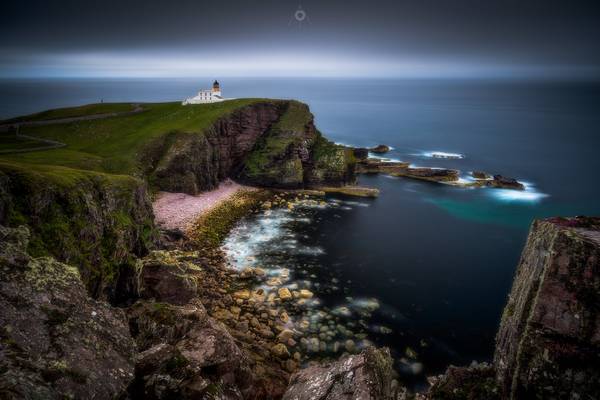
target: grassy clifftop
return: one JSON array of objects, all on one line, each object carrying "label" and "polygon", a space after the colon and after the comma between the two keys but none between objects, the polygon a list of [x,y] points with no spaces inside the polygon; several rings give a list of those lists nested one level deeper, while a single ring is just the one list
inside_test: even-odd
[{"label": "grassy clifftop", "polygon": [[[112,173],[137,175],[140,152],[144,146],[157,137],[173,132],[201,133],[218,119],[227,115],[241,107],[262,101],[258,99],[245,99],[209,104],[183,106],[179,103],[151,103],[141,104],[142,112],[105,118],[37,126],[22,126],[19,134],[59,141],[66,144],[67,148],[45,151],[8,155],[3,155],[0,159],[35,164],[60,165],[75,168]],[[41,119],[50,119],[79,117],[100,114],[108,112],[127,112],[133,109],[133,104],[96,104],[79,107],[55,110],[18,118],[6,122],[37,121]],[[7,142],[6,138],[14,133],[2,133]]]}]

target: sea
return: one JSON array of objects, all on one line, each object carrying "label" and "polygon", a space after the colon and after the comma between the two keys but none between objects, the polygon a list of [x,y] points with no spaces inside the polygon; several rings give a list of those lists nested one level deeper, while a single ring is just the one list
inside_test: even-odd
[{"label": "sea", "polygon": [[[274,276],[282,276],[291,289],[307,288],[314,293],[305,315],[314,331],[310,334],[326,343],[311,350],[331,354],[344,352],[350,338],[352,350],[372,343],[390,348],[403,381],[417,388],[425,386],[425,377],[443,372],[448,365],[461,365],[492,360],[495,335],[530,224],[534,219],[555,216],[600,215],[600,82],[525,80],[458,80],[263,78],[219,78],[224,97],[259,97],[297,99],[309,104],[319,130],[333,142],[366,148],[385,143],[393,148],[388,154],[377,156],[421,166],[457,168],[466,181],[473,170],[515,178],[526,184],[526,190],[468,189],[386,176],[360,176],[359,184],[380,189],[378,199],[330,197],[324,202],[300,204],[292,210],[269,210],[247,217],[235,227],[223,246],[234,267],[261,266]],[[175,79],[52,79],[0,80],[0,119],[54,108],[100,102],[152,102],[181,100],[210,85],[215,77]],[[435,158],[435,153],[448,153],[454,158]]]}]

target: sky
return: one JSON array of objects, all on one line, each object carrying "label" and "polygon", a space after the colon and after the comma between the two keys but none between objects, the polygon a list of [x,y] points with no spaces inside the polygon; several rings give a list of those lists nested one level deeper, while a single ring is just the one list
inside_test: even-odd
[{"label": "sky", "polygon": [[373,0],[366,1],[308,0],[301,3],[296,0],[221,0],[217,1],[189,0],[3,0],[0,4],[0,77],[176,77],[217,76],[438,77],[456,77],[503,76],[582,78],[600,76],[600,2],[576,0]]}]

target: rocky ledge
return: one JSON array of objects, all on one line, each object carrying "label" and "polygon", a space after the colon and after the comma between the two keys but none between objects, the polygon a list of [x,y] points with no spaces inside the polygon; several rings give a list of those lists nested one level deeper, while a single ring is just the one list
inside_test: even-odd
[{"label": "rocky ledge", "polygon": [[455,169],[431,167],[411,167],[409,162],[398,162],[384,161],[366,156],[362,159],[361,149],[353,149],[358,160],[355,171],[360,174],[385,174],[393,176],[449,184],[462,187],[486,187],[516,190],[525,190],[525,185],[513,178],[510,178],[499,175],[490,176],[489,174],[480,171],[472,172],[473,181],[465,181],[460,179],[460,171]]}]

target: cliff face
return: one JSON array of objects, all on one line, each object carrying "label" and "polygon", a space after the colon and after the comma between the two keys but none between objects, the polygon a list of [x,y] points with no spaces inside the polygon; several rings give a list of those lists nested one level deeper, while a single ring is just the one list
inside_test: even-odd
[{"label": "cliff face", "polygon": [[161,190],[193,194],[216,187],[221,180],[227,177],[237,178],[255,185],[293,188],[324,183],[342,184],[354,181],[354,163],[352,153],[326,140],[315,128],[312,115],[305,104],[292,101],[264,101],[245,106],[220,119],[202,134],[174,132],[159,138],[148,146],[142,155],[145,172],[151,185]]},{"label": "cliff face", "polygon": [[258,138],[265,133],[284,111],[285,104],[273,102],[260,102],[239,109],[220,119],[202,134],[174,132],[158,139],[147,147],[143,162],[148,164],[146,173],[150,182],[161,190],[193,194],[215,188],[221,180],[236,173],[236,169],[240,169],[244,159],[254,147]]},{"label": "cliff face", "polygon": [[600,393],[600,218],[554,218],[534,222],[519,265],[497,337],[495,359],[498,381],[506,397],[511,399],[534,398],[593,398]]},{"label": "cliff face", "polygon": [[78,267],[83,281],[92,295],[118,301],[133,291],[134,257],[144,255],[154,245],[157,235],[154,225],[152,209],[143,182],[132,177],[103,174],[58,167],[24,168],[20,166],[0,163],[0,224],[11,226],[26,224],[31,229],[30,252],[33,256],[51,255],[62,261]]}]

